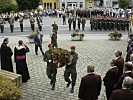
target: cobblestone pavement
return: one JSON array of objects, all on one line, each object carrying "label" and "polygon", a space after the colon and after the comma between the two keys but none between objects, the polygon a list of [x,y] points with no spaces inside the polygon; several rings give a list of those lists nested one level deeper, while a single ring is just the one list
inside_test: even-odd
[{"label": "cobblestone pavement", "polygon": [[[79,59],[77,65],[77,69],[78,75],[77,79],[74,93],[70,93],[71,88],[66,88],[66,84],[67,84],[64,80],[63,74],[65,69],[66,68],[60,68],[58,69],[56,86],[54,91],[51,90],[50,81],[47,77],[46,74],[46,63],[41,59],[43,59],[41,54],[40,51],[38,56],[35,55],[34,48],[34,44],[27,43],[28,47],[30,48],[30,52],[27,55],[27,61],[31,79],[26,83],[22,84],[21,88],[23,93],[23,95],[22,100],[78,100],[78,91],[81,79],[81,77],[82,77],[87,74],[86,68],[88,64],[94,64],[95,66],[95,73],[100,74],[102,77],[103,78],[105,74],[110,67],[109,63],[114,57],[114,53],[116,49],[122,50],[124,54],[123,55],[125,58],[125,54],[127,43],[126,41],[127,37],[125,35],[121,41],[109,41],[107,35],[85,35],[85,40],[83,41],[73,41],[69,40],[71,39],[69,34],[63,34],[65,35],[60,34],[59,36],[58,34],[58,41],[59,47],[67,49],[72,45],[75,45],[77,48],[77,50],[76,50],[79,55]],[[29,42],[28,41],[25,37],[21,37],[20,36],[16,37],[9,37],[11,41],[11,45],[10,43],[12,50],[16,45],[16,40],[17,42],[20,38],[21,39],[25,42]],[[47,49],[47,44],[50,42],[49,35],[45,35],[44,37],[43,46],[44,51],[48,50]],[[99,96],[99,100],[106,100],[105,97],[105,90],[103,84],[102,86],[101,95]],[[14,65],[14,70],[15,68],[15,63]]]}]

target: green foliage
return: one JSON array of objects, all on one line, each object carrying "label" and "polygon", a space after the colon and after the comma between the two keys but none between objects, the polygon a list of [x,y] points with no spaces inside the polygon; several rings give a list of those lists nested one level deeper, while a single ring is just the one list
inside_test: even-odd
[{"label": "green foliage", "polygon": [[129,6],[130,4],[131,6],[131,1],[129,0],[118,0],[119,6],[121,8],[125,8]]},{"label": "green foliage", "polygon": [[0,2],[0,12],[3,13],[14,11],[17,12],[18,10],[18,6],[17,5],[5,2]]},{"label": "green foliage", "polygon": [[41,0],[16,0],[17,4],[18,4],[19,10],[23,10],[21,11],[25,10],[29,10],[36,9],[38,6],[38,2]]},{"label": "green foliage", "polygon": [[21,98],[22,94],[22,93],[16,85],[15,87],[15,84],[10,80],[4,77],[0,76],[0,100],[19,100]]}]

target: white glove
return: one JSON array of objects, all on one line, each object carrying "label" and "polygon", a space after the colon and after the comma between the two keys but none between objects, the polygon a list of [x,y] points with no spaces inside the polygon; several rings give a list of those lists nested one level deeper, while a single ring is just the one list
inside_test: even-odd
[{"label": "white glove", "polygon": [[48,60],[49,64],[52,60]]}]

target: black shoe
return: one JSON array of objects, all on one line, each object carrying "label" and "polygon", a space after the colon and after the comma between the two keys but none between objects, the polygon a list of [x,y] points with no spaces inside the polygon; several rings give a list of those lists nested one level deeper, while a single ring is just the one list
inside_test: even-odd
[{"label": "black shoe", "polygon": [[53,83],[52,88],[51,90],[55,90],[55,83],[54,85]]},{"label": "black shoe", "polygon": [[68,88],[70,86],[71,82],[68,82],[67,87]]},{"label": "black shoe", "polygon": [[74,89],[71,89],[71,93],[74,93]]}]

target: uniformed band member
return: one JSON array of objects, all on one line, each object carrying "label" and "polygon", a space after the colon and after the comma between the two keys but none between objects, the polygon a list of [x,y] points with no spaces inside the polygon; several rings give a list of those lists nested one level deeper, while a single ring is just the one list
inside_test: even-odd
[{"label": "uniformed band member", "polygon": [[54,24],[52,24],[53,29],[57,35],[58,27],[58,26],[55,22],[54,20]]},{"label": "uniformed band member", "polygon": [[51,36],[51,43],[53,44],[53,48],[57,48],[57,35],[54,29],[53,32]]},{"label": "uniformed band member", "polygon": [[[72,63],[71,64],[66,66],[64,74],[65,81],[68,82],[67,85],[67,87],[69,87],[71,83],[72,86],[71,91],[72,94],[74,92],[74,88],[76,81],[77,75],[76,66],[78,58],[78,55],[75,51],[75,46],[71,46],[70,49],[71,47],[71,55],[73,56]],[[71,74],[71,81],[69,78]]]},{"label": "uniformed band member", "polygon": [[76,18],[74,16],[73,21],[73,30],[77,29],[76,28]]},{"label": "uniformed band member", "polygon": [[0,23],[1,33],[5,32],[4,31],[4,19],[2,18],[0,18]]},{"label": "uniformed band member", "polygon": [[77,20],[78,20],[78,29],[80,30],[81,18],[79,16]]},{"label": "uniformed band member", "polygon": [[81,22],[82,24],[82,29],[84,32],[86,21],[83,17]]},{"label": "uniformed band member", "polygon": [[63,21],[63,25],[66,25],[66,13],[63,13],[62,15]]},{"label": "uniformed band member", "polygon": [[15,21],[14,16],[10,16],[12,17],[9,19],[10,29],[12,34],[14,30],[14,19]]},{"label": "uniformed band member", "polygon": [[34,31],[35,26],[34,22],[35,24],[35,20],[33,16],[31,16],[30,21],[31,26],[31,30]]},{"label": "uniformed band member", "polygon": [[19,20],[21,32],[23,32],[23,16],[20,16]]},{"label": "uniformed band member", "polygon": [[44,55],[44,61],[47,62],[47,66],[46,71],[48,78],[52,81],[50,83],[52,86],[52,90],[56,89],[55,88],[55,84],[56,80],[57,69],[54,65],[53,62],[53,58],[51,57],[53,48],[53,45],[51,44],[48,45],[49,50],[46,51]]},{"label": "uniformed band member", "polygon": [[39,30],[42,31],[42,23],[43,23],[42,19],[38,14],[36,18],[36,19],[38,26]]},{"label": "uniformed band member", "polygon": [[68,18],[69,30],[71,30],[72,18],[70,17]]}]

